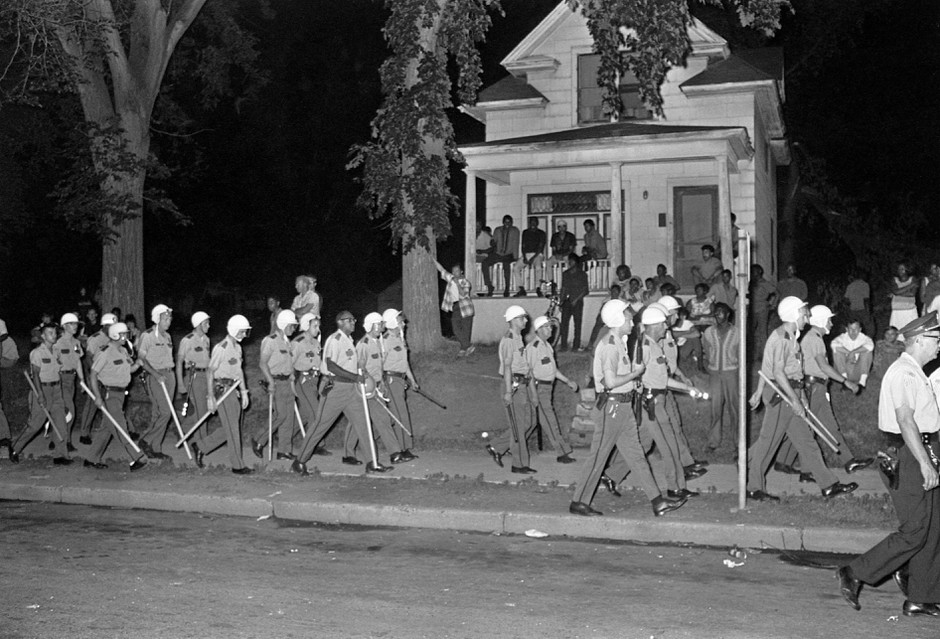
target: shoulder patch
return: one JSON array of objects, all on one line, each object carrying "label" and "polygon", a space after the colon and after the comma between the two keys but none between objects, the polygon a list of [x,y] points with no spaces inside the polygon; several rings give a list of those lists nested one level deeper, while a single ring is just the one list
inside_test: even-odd
[{"label": "shoulder patch", "polygon": [[192,332],[184,336],[188,339],[193,339],[195,335],[193,332]]},{"label": "shoulder patch", "polygon": [[338,341],[341,340],[341,336],[340,333],[336,333],[335,335],[334,333],[334,339]]},{"label": "shoulder patch", "polygon": [[615,337],[612,335],[610,335],[609,334],[607,343],[610,345],[615,345],[616,343]]},{"label": "shoulder patch", "polygon": [[290,341],[299,343],[299,342],[303,341],[304,337],[304,335],[300,335],[295,337]]},{"label": "shoulder patch", "polygon": [[362,338],[361,343],[366,344],[370,343],[369,342],[369,338],[368,335],[367,335]]}]

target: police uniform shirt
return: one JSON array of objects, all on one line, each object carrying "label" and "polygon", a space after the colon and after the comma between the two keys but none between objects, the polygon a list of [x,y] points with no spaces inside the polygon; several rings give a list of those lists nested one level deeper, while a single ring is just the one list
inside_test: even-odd
[{"label": "police uniform shirt", "polygon": [[292,343],[292,359],[293,369],[300,372],[319,371],[321,363],[321,347],[318,339],[305,332],[301,335],[295,338]]},{"label": "police uniform shirt", "polygon": [[530,371],[525,355],[525,345],[522,335],[514,335],[512,331],[508,331],[501,340],[499,346],[499,374],[503,375],[508,365],[511,374],[517,374],[528,376]]},{"label": "police uniform shirt", "polygon": [[59,375],[62,365],[57,352],[54,348],[42,343],[31,351],[29,358],[31,365],[39,370],[39,377],[41,382],[46,383],[59,382]]},{"label": "police uniform shirt", "polygon": [[677,370],[678,366],[678,345],[671,329],[667,329],[664,337],[661,343],[661,346],[666,358],[670,373]]},{"label": "police uniform shirt", "polygon": [[213,369],[213,377],[216,379],[232,379],[237,381],[243,380],[242,361],[243,361],[241,345],[235,340],[229,336],[224,339],[213,347],[209,364],[209,368]]},{"label": "police uniform shirt", "polygon": [[53,348],[60,360],[62,367],[62,372],[76,371],[80,365],[80,361],[84,353],[80,343],[75,337],[67,333],[63,333],[55,343]]},{"label": "police uniform shirt", "polygon": [[271,374],[281,376],[286,375],[290,375],[293,369],[293,358],[291,350],[291,344],[285,336],[277,334],[273,334],[263,338],[260,351],[260,361],[266,363]]},{"label": "police uniform shirt", "polygon": [[356,346],[356,350],[358,361],[364,362],[364,368],[366,373],[376,381],[381,380],[384,373],[383,350],[382,339],[365,335],[360,340]]},{"label": "police uniform shirt", "polygon": [[595,382],[595,388],[596,392],[626,393],[635,390],[636,386],[635,380],[629,381],[622,385],[609,389],[605,389],[605,372],[609,372],[617,376],[623,376],[633,372],[633,367],[626,346],[620,338],[613,334],[608,334],[595,349],[592,369]]},{"label": "police uniform shirt", "polygon": [[799,380],[803,378],[803,369],[802,354],[796,334],[791,335],[785,327],[781,326],[773,331],[769,335],[764,349],[761,370],[766,376],[773,380],[775,375],[774,371],[781,368],[788,379]]},{"label": "police uniform shirt", "polygon": [[384,337],[385,349],[385,358],[384,367],[386,371],[405,374],[407,370],[408,360],[408,352],[406,343],[402,336],[389,333]]},{"label": "police uniform shirt", "polygon": [[181,339],[178,351],[178,360],[182,362],[185,369],[194,366],[198,369],[204,369],[208,366],[210,355],[210,341],[208,336],[204,334],[199,334],[192,332]]},{"label": "police uniform shirt", "polygon": [[800,341],[800,347],[803,355],[804,373],[805,375],[827,380],[828,376],[822,369],[817,361],[817,356],[820,355],[826,356],[826,348],[821,334],[819,328],[813,327],[804,335]]},{"label": "police uniform shirt", "polygon": [[321,372],[324,374],[331,374],[327,369],[326,361],[329,360],[343,369],[353,374],[358,374],[358,362],[356,348],[351,338],[342,331],[338,330],[325,341],[323,352],[323,360],[321,364]]},{"label": "police uniform shirt", "polygon": [[655,340],[644,334],[641,338],[642,350],[642,360],[646,367],[642,377],[643,383],[648,389],[663,390],[667,388],[667,382],[671,374],[671,369],[663,343]]},{"label": "police uniform shirt", "polygon": [[119,342],[109,341],[110,342],[95,354],[92,369],[98,376],[98,381],[105,386],[125,388],[130,384],[132,363],[130,356]]},{"label": "police uniform shirt", "polygon": [[526,358],[534,379],[542,381],[554,381],[556,372],[556,364],[552,347],[544,340],[537,338],[526,346]]},{"label": "police uniform shirt", "polygon": [[106,346],[110,341],[104,330],[101,330],[89,336],[86,342],[86,352],[93,361],[96,354]]},{"label": "police uniform shirt", "polygon": [[900,427],[895,410],[903,406],[913,410],[913,418],[920,432],[929,433],[940,431],[940,410],[928,379],[921,367],[912,356],[905,352],[890,366],[883,377],[879,399],[878,424],[880,430],[889,433],[900,434]]},{"label": "police uniform shirt", "polygon": [[156,327],[152,327],[141,335],[138,349],[140,357],[146,360],[151,367],[157,370],[163,370],[173,368],[174,363],[172,348],[173,350],[172,340],[169,334],[157,332]]}]

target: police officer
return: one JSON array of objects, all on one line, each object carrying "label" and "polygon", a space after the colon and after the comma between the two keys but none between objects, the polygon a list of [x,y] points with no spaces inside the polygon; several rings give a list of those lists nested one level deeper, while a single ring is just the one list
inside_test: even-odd
[{"label": "police officer", "polygon": [[[321,372],[326,379],[322,395],[322,401],[315,425],[307,433],[301,452],[292,465],[292,470],[303,475],[309,474],[306,465],[316,446],[330,429],[341,414],[345,415],[355,430],[358,440],[366,444],[370,438],[360,389],[371,385],[366,382],[373,379],[369,376],[360,374],[356,348],[350,337],[355,325],[355,317],[348,311],[342,311],[336,316],[337,331],[325,340]],[[370,462],[366,465],[366,472],[388,472],[392,467]],[[386,445],[394,445],[394,437],[391,433],[383,434]]]},{"label": "police officer", "polygon": [[409,363],[409,352],[404,332],[405,322],[403,314],[396,309],[391,308],[384,311],[382,315],[386,332],[383,338],[385,354],[384,368],[386,389],[388,390],[390,407],[404,427],[397,425],[392,427],[402,453],[417,459],[410,449],[414,446],[413,429],[407,399],[407,388],[420,388]]},{"label": "police officer", "polygon": [[772,380],[789,401],[790,407],[768,386],[764,388],[763,397],[766,406],[760,434],[756,442],[748,449],[747,466],[748,470],[747,495],[749,499],[779,501],[779,497],[765,493],[766,473],[785,435],[790,438],[802,461],[803,469],[813,475],[822,488],[822,495],[827,498],[855,491],[857,483],[844,484],[826,467],[812,431],[805,421],[805,408],[803,356],[798,339],[808,320],[808,311],[804,302],[793,295],[783,299],[778,306],[777,311],[782,324],[769,335],[764,347],[761,371],[766,377]]},{"label": "police officer", "polygon": [[525,355],[525,344],[522,333],[527,323],[527,314],[521,306],[513,305],[506,309],[504,317],[509,326],[507,333],[501,338],[498,349],[499,359],[499,373],[502,377],[502,401],[505,407],[509,428],[503,436],[484,447],[498,466],[503,467],[502,457],[510,451],[513,458],[512,473],[529,474],[537,472],[529,466],[529,453],[525,436],[534,420],[534,413],[528,389],[532,373]]},{"label": "police officer", "polygon": [[[125,323],[116,322],[109,325],[107,329],[109,341],[95,353],[89,376],[89,386],[96,395],[91,400],[97,408],[104,408],[127,433],[127,423],[124,411],[125,391],[131,380],[132,373],[139,368],[140,364],[134,362],[124,345],[128,337],[128,329]],[[101,460],[112,438],[116,437],[121,443],[131,461],[129,470],[136,471],[144,467],[147,462],[145,455],[134,450],[126,439],[119,433],[110,420],[106,420],[105,428],[96,437],[83,466],[101,469],[108,467]]]},{"label": "police officer", "polygon": [[[43,324],[40,330],[41,343],[30,352],[30,376],[39,396],[31,392],[30,415],[27,428],[12,445],[11,460],[17,462],[21,452],[43,428],[48,420],[47,411],[53,421],[52,426],[61,434],[66,435],[66,425],[64,406],[61,389],[60,372],[62,365],[54,346],[57,336],[57,328],[55,324]],[[57,437],[53,435],[52,440],[54,455],[53,464],[58,465],[67,465],[73,462],[68,457],[65,442],[59,442]]]},{"label": "police officer", "polygon": [[632,328],[632,316],[626,303],[618,298],[605,303],[601,311],[601,319],[610,330],[595,348],[592,367],[595,388],[598,398],[592,413],[595,428],[590,451],[583,465],[569,509],[570,513],[585,516],[598,516],[603,514],[592,508],[591,503],[612,450],[616,447],[649,499],[655,516],[661,516],[684,505],[686,498],[671,499],[663,495],[653,475],[640,440],[639,428],[632,409],[633,394],[639,391],[639,382],[646,369],[642,362],[634,362],[628,352],[626,342]]},{"label": "police officer", "polygon": [[[293,365],[292,344],[290,340],[298,325],[297,317],[292,310],[281,310],[275,320],[275,332],[263,338],[260,351],[259,367],[265,379],[268,394],[269,410],[273,407],[273,428],[277,433],[278,441],[276,459],[295,459],[292,449],[293,432],[296,427],[294,411]],[[257,456],[263,458],[266,435],[259,440],[251,439],[251,446]]]},{"label": "police officer", "polygon": [[537,337],[526,346],[525,355],[532,374],[530,389],[534,398],[534,405],[538,412],[540,423],[544,426],[552,448],[558,453],[557,462],[566,464],[577,461],[570,456],[572,448],[561,432],[553,404],[553,391],[556,379],[565,384],[573,391],[577,392],[579,388],[577,384],[565,376],[557,367],[553,349],[550,342],[553,326],[552,320],[545,316],[538,316],[532,322]]},{"label": "police officer", "polygon": [[[298,409],[305,428],[310,429],[314,424],[316,418],[319,401],[318,390],[318,385],[322,360],[321,356],[320,333],[320,316],[309,312],[300,317],[299,324],[301,333],[293,339],[292,346],[293,368],[295,374],[294,389]],[[330,455],[328,451],[319,446],[313,454]]]},{"label": "police officer", "polygon": [[[187,402],[192,402],[191,422],[195,422],[208,411],[208,388],[207,371],[210,355],[210,341],[207,334],[210,324],[210,316],[202,311],[198,311],[191,316],[192,331],[181,339],[177,352],[176,365],[176,384],[181,393],[187,396]],[[204,442],[208,428],[203,424],[192,436],[191,446],[193,450],[194,460],[201,469],[203,466],[203,456],[199,448],[204,448]]]},{"label": "police officer", "polygon": [[[858,598],[863,583],[877,584],[893,572],[905,596],[902,612],[907,616],[940,616],[940,491],[938,487],[938,467],[940,463],[940,415],[936,397],[921,367],[937,357],[940,328],[936,312],[931,312],[901,328],[906,349],[884,374],[879,400],[878,427],[884,433],[887,444],[897,447],[898,467],[894,482],[889,481],[889,490],[899,521],[899,529],[838,571],[842,595],[856,610],[860,609]],[[907,576],[895,572],[907,565]]]},{"label": "police officer", "polygon": [[[117,322],[116,316],[111,313],[105,313],[101,319],[100,329],[88,336],[85,342],[85,355],[83,364],[86,375],[90,381],[90,372],[94,359],[98,352],[109,344],[108,327]],[[79,439],[80,443],[87,445],[92,445],[91,432],[97,411],[96,405],[90,398],[86,398],[83,407],[81,425],[81,435]],[[101,390],[91,385],[90,389],[97,395],[101,394]]]},{"label": "police officer", "polygon": [[70,313],[64,313],[61,318],[60,323],[62,334],[55,343],[54,348],[61,362],[60,377],[68,431],[66,438],[68,452],[76,451],[72,442],[72,432],[77,422],[75,402],[76,378],[81,382],[85,381],[84,372],[82,366],[82,358],[85,353],[77,336],[79,324],[77,315]]},{"label": "police officer", "polygon": [[[249,322],[244,316],[236,314],[229,319],[226,326],[227,336],[213,347],[207,370],[207,381],[208,387],[207,402],[209,410],[218,410],[222,427],[216,430],[204,439],[201,454],[208,454],[224,443],[228,444],[229,460],[234,474],[243,475],[251,474],[253,469],[246,467],[243,461],[240,423],[242,411],[248,409],[249,395],[243,372],[243,354],[240,342],[247,337],[251,329]],[[238,386],[238,398],[235,390],[219,403],[222,396],[231,386]]]},{"label": "police officer", "polygon": [[[160,451],[174,410],[172,403],[176,388],[176,377],[174,372],[173,349],[172,339],[168,331],[173,319],[172,309],[163,304],[158,304],[151,311],[152,326],[141,335],[138,347],[139,361],[148,374],[146,380],[146,386],[150,397],[152,413],[149,428],[141,435],[140,444],[149,458],[158,459],[166,459],[170,457]],[[170,399],[169,403],[161,385],[161,381],[165,385]]]}]

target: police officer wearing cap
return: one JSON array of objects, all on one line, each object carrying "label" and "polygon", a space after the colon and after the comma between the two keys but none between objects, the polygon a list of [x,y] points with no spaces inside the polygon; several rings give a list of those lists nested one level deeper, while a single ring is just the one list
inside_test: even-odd
[{"label": "police officer wearing cap", "polygon": [[[259,366],[266,383],[268,394],[269,410],[273,409],[273,426],[278,438],[276,459],[295,459],[292,441],[294,432],[297,426],[294,411],[293,364],[292,344],[290,339],[297,327],[298,321],[292,310],[281,310],[276,317],[274,333],[263,338],[260,349]],[[259,440],[251,439],[252,450],[259,458],[263,458],[263,449],[266,443],[266,432]]]},{"label": "police officer wearing cap", "polygon": [[[108,328],[118,321],[113,313],[105,313],[101,319],[100,329],[88,337],[85,342],[85,356],[83,365],[87,376],[90,381],[90,372],[94,359],[98,352],[109,344]],[[86,398],[82,411],[80,443],[89,445],[93,442],[90,436],[97,410],[94,402]],[[101,395],[101,390],[90,384],[92,392]]]},{"label": "police officer wearing cap", "polygon": [[171,402],[175,394],[176,386],[172,339],[168,331],[172,321],[172,309],[163,304],[158,304],[151,311],[152,326],[141,335],[138,348],[139,362],[147,373],[146,384],[151,404],[151,420],[148,428],[141,437],[140,444],[150,459],[167,459],[170,457],[160,451],[172,417],[173,406],[168,402],[161,386],[161,381],[165,385]]},{"label": "police officer wearing cap", "polygon": [[[817,305],[810,309],[809,328],[800,340],[800,345],[803,355],[806,392],[811,412],[815,414],[835,439],[839,449],[836,455],[837,462],[850,474],[871,465],[875,459],[871,458],[858,459],[854,457],[834,415],[829,397],[828,388],[830,379],[840,383],[854,393],[859,392],[859,385],[845,378],[829,363],[824,338],[832,330],[832,318],[836,315],[825,305]],[[793,469],[798,456],[790,440],[786,439],[777,455],[778,462]],[[816,480],[807,473],[801,473],[801,481]]]},{"label": "police officer wearing cap", "polygon": [[[182,395],[187,395],[187,402],[192,402],[192,412],[185,411],[190,417],[190,422],[195,422],[208,411],[208,388],[207,371],[210,355],[210,341],[207,334],[210,324],[210,316],[202,311],[198,311],[191,316],[192,331],[181,339],[177,352],[176,365],[176,384]],[[204,423],[192,436],[191,445],[197,466],[202,467],[203,455],[200,449],[204,447],[204,442],[208,428]]]},{"label": "police officer wearing cap", "polygon": [[70,313],[66,313],[61,316],[60,324],[62,331],[61,335],[55,343],[53,347],[61,361],[60,378],[62,389],[62,393],[66,416],[68,433],[66,437],[67,449],[70,453],[75,450],[72,440],[72,432],[77,422],[75,402],[76,378],[84,383],[84,372],[82,366],[82,358],[85,353],[77,336],[79,324],[77,315]]},{"label": "police officer wearing cap", "polygon": [[805,302],[794,296],[783,298],[776,310],[783,324],[770,333],[764,348],[761,372],[775,384],[787,397],[790,407],[768,387],[764,387],[763,398],[766,407],[760,434],[756,442],[749,448],[747,456],[747,495],[749,499],[779,501],[779,497],[766,493],[766,473],[785,436],[789,437],[800,457],[804,471],[810,472],[822,488],[822,495],[827,498],[852,492],[858,487],[856,483],[843,484],[826,466],[812,431],[805,421],[806,409],[803,356],[799,341],[800,334],[806,325],[809,315]]},{"label": "police officer wearing cap", "polygon": [[[940,332],[936,311],[909,323],[901,329],[905,343],[905,351],[888,369],[883,378],[879,399],[878,424],[888,444],[897,448],[898,464],[894,483],[889,480],[889,490],[899,521],[898,530],[838,571],[842,595],[856,610],[861,609],[858,598],[863,583],[877,584],[893,573],[906,598],[902,608],[903,615],[940,617],[940,494],[938,484],[940,413],[936,397],[922,367],[937,357]],[[900,572],[906,565],[907,573]]]},{"label": "police officer wearing cap", "polygon": [[[321,363],[320,326],[320,316],[314,313],[307,312],[299,320],[300,334],[292,339],[292,362],[295,375],[294,388],[298,409],[305,428],[310,429],[315,421],[319,402],[318,387]],[[313,454],[331,455],[326,449],[319,447]]]},{"label": "police officer wearing cap", "polygon": [[641,439],[640,430],[632,409],[634,394],[640,391],[640,381],[646,369],[642,362],[635,362],[627,350],[627,343],[632,327],[632,314],[624,301],[617,299],[606,302],[601,310],[602,321],[611,330],[595,347],[592,369],[597,399],[592,415],[595,426],[590,452],[584,462],[569,509],[571,513],[586,516],[598,516],[603,514],[592,508],[591,503],[608,461],[615,446],[649,500],[655,516],[661,516],[684,505],[686,497],[673,499],[663,496],[650,468]]},{"label": "police officer wearing cap", "polygon": [[[350,337],[355,325],[355,318],[350,311],[342,311],[336,316],[337,331],[327,338],[324,345],[321,372],[325,378],[320,406],[316,422],[307,432],[301,452],[290,468],[303,476],[308,474],[306,465],[317,446],[341,414],[347,417],[359,441],[367,443],[370,437],[361,395],[363,386],[371,386],[367,382],[372,377],[361,374],[355,346]],[[378,433],[388,451],[395,448],[394,435],[386,430]],[[366,466],[366,472],[387,472],[391,467],[369,462]]]},{"label": "police officer wearing cap", "polygon": [[544,427],[552,447],[558,454],[557,459],[558,463],[571,463],[577,461],[570,456],[572,448],[561,432],[557,416],[553,404],[553,391],[556,379],[567,385],[573,391],[579,391],[578,385],[563,374],[557,367],[553,349],[550,342],[553,326],[551,320],[545,316],[539,316],[533,320],[533,327],[537,337],[526,346],[525,354],[532,376],[530,388],[533,396],[533,404],[537,412],[540,422]]},{"label": "police officer wearing cap", "polygon": [[393,428],[401,450],[408,455],[417,458],[410,449],[414,446],[414,432],[407,400],[407,388],[420,388],[409,363],[409,352],[405,336],[405,316],[395,308],[385,309],[382,315],[386,332],[383,338],[385,354],[384,366],[385,382],[389,395],[389,406],[404,427],[396,424]]},{"label": "police officer wearing cap", "polygon": [[[113,322],[107,328],[109,341],[95,353],[93,362],[89,375],[89,386],[96,395],[92,400],[97,408],[105,408],[115,421],[127,432],[127,423],[124,411],[125,391],[131,380],[131,374],[140,367],[140,363],[135,363],[124,345],[128,337],[128,328],[123,322]],[[130,460],[130,471],[136,471],[144,467],[147,462],[144,453],[135,451],[109,420],[105,420],[105,427],[96,437],[83,466],[101,469],[108,467],[101,460],[112,438],[116,437],[121,443]]]},{"label": "police officer wearing cap", "polygon": [[[60,378],[61,362],[58,352],[54,348],[57,335],[57,328],[55,324],[42,324],[40,331],[41,342],[29,355],[31,380],[39,394],[30,393],[30,414],[27,427],[12,445],[11,460],[17,462],[21,452],[43,428],[48,420],[47,411],[54,422],[54,429],[64,436],[67,432]],[[66,444],[53,435],[52,440],[54,455],[53,463],[57,465],[67,465],[72,463],[67,454]]]},{"label": "police officer wearing cap", "polygon": [[529,453],[525,436],[534,420],[533,408],[528,390],[532,373],[525,355],[525,344],[522,333],[527,323],[527,314],[521,306],[511,305],[505,312],[504,317],[510,328],[500,341],[498,349],[499,359],[499,367],[498,371],[502,378],[502,401],[505,407],[509,427],[505,434],[484,448],[498,466],[503,467],[502,457],[508,452],[512,453],[513,463],[510,470],[514,473],[529,474],[537,472],[529,466]]},{"label": "police officer wearing cap", "polygon": [[[197,455],[209,454],[224,443],[228,445],[227,451],[233,474],[244,475],[254,473],[253,469],[245,466],[243,458],[241,428],[241,413],[249,407],[249,393],[243,370],[243,351],[240,343],[250,334],[251,325],[243,315],[237,314],[229,318],[226,327],[227,336],[213,347],[206,372],[208,389],[207,398],[208,410],[218,411],[221,427],[210,434],[203,440],[203,448]],[[221,399],[232,386],[238,386],[237,391],[233,391]],[[202,466],[201,457],[196,464]]]}]

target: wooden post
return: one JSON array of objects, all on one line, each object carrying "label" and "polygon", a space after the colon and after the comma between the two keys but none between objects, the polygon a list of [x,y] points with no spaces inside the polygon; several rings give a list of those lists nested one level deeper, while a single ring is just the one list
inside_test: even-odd
[{"label": "wooden post", "polygon": [[719,236],[722,249],[721,258],[724,269],[733,270],[733,248],[737,238],[732,238],[730,189],[728,165],[728,156],[716,156],[718,179],[719,203]]},{"label": "wooden post", "polygon": [[475,270],[475,252],[476,230],[475,226],[477,214],[476,197],[476,181],[477,171],[465,170],[466,177],[465,196],[465,209],[464,270],[465,276],[473,282]]},{"label": "wooden post", "polygon": [[610,259],[611,267],[614,269],[621,264],[625,263],[625,249],[624,224],[622,206],[622,180],[621,169],[622,163],[616,162],[611,162],[611,202]]}]

